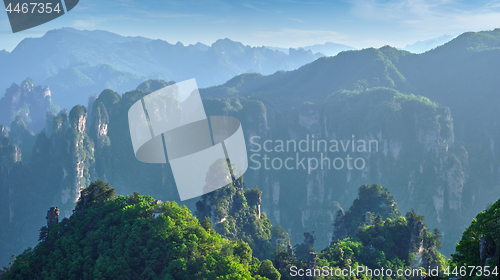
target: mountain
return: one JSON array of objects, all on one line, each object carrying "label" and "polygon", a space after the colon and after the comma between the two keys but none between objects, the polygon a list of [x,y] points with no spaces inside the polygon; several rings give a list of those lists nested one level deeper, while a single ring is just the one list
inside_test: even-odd
[{"label": "mountain", "polygon": [[409,44],[404,48],[403,49],[410,52],[418,54],[423,53],[430,50],[442,45],[450,41],[458,36],[459,35],[446,35],[445,33],[445,35],[431,39],[422,41],[418,41],[412,44]]},{"label": "mountain", "polygon": [[2,60],[4,59],[8,56],[9,52],[4,49],[5,50],[0,50],[0,61],[4,61]]},{"label": "mountain", "polygon": [[199,42],[193,45],[199,48],[199,49],[203,51],[206,51],[211,47],[202,43]]},{"label": "mountain", "polygon": [[15,120],[17,116],[21,117],[23,122],[27,125],[27,129],[31,131],[38,132],[42,130],[45,126],[45,116],[47,112],[56,113],[59,111],[59,107],[51,102],[51,91],[48,87],[36,86],[33,80],[27,77],[20,85],[14,83],[6,90],[4,95],[0,100],[0,123],[9,126]]},{"label": "mountain", "polygon": [[252,251],[247,243],[225,240],[211,229],[210,224],[205,222],[200,223],[187,209],[179,206],[175,203],[158,201],[149,196],[142,196],[137,193],[129,196],[116,196],[113,188],[101,181],[96,181],[84,189],[72,215],[58,223],[59,211],[58,207],[52,207],[47,214],[47,225],[40,230],[40,242],[35,248],[27,250],[15,259],[17,260],[1,279],[40,279],[50,277],[71,279],[214,279],[223,277],[229,279],[279,279],[279,274],[268,259],[262,262],[252,256]]},{"label": "mountain", "polygon": [[[324,43],[326,44],[315,44],[315,45],[296,48],[294,49],[303,49],[307,51],[309,51],[309,50],[313,53],[320,53],[327,56],[334,56],[338,54],[340,52],[350,50],[355,50],[356,48],[341,44],[329,42]],[[283,53],[288,54],[290,49],[276,47],[272,47],[266,46],[266,48],[283,52]]]},{"label": "mountain", "polygon": [[[242,98],[262,101],[265,113],[254,115],[252,123],[261,118],[261,125],[247,127],[247,143],[252,143],[251,137],[256,136],[253,147],[257,162],[250,165],[261,169],[247,171],[246,181],[261,187],[269,216],[274,224],[278,222],[285,228],[297,228],[296,221],[287,217],[302,217],[299,232],[289,234],[295,241],[303,231],[324,228],[329,221],[327,217],[320,218],[328,204],[335,196],[342,206],[353,200],[351,188],[364,182],[377,182],[388,187],[399,203],[403,212],[412,208],[426,216],[429,226],[441,228],[447,238],[443,242],[443,253],[451,253],[461,231],[484,206],[500,195],[498,183],[500,160],[495,144],[500,140],[497,127],[500,120],[497,111],[499,83],[494,74],[499,72],[500,50],[500,29],[489,31],[464,33],[453,40],[424,54],[418,55],[388,47],[343,52],[334,57],[321,58],[294,71],[277,73],[267,76],[248,74],[237,76],[223,85],[202,90],[203,98]],[[274,170],[268,161],[266,171],[263,157],[285,159],[294,153],[267,152],[262,149],[263,142],[270,139],[276,148],[278,140],[307,140],[311,143],[312,135],[317,140],[343,140],[345,145],[348,140],[378,140],[379,151],[365,155],[366,166],[363,171],[349,170],[315,170],[301,174],[288,174],[283,170]],[[244,120],[250,118],[235,111],[227,112]],[[322,157],[316,152],[315,158],[320,161]],[[290,209],[289,204],[301,206]],[[332,233],[322,232],[327,236]]]},{"label": "mountain", "polygon": [[300,47],[306,50],[310,50],[314,53],[321,53],[327,56],[334,56],[338,54],[340,52],[350,50],[356,50],[356,48],[349,46],[341,44],[329,42],[324,43],[326,44],[317,44],[310,46]]},{"label": "mountain", "polygon": [[[334,223],[339,209],[347,209],[356,200],[359,186],[378,184],[385,187],[395,199],[380,200],[387,205],[396,201],[399,211],[406,213],[414,209],[419,216],[424,216],[428,228],[439,228],[442,232],[443,255],[450,256],[472,218],[500,196],[500,152],[498,148],[500,116],[497,106],[499,102],[497,74],[500,70],[500,30],[464,33],[453,40],[424,54],[414,54],[387,46],[339,53],[336,57],[323,57],[292,71],[279,71],[271,75],[247,73],[236,76],[222,85],[199,89],[208,116],[234,116],[241,121],[249,158],[249,168],[243,177],[250,187],[257,185],[262,192],[261,209],[273,225],[281,225],[294,245],[304,238],[304,232],[309,233],[317,249],[328,246],[334,234]],[[105,89],[86,106],[75,106],[70,112],[64,111],[50,117],[43,132],[36,135],[30,162],[24,162],[22,149],[3,128],[0,171],[0,224],[6,225],[0,233],[2,259],[7,262],[10,255],[33,244],[37,231],[43,224],[37,216],[51,206],[58,205],[63,216],[69,217],[81,188],[100,178],[117,186],[116,192],[123,195],[137,191],[163,200],[180,201],[171,169],[167,164],[152,165],[137,161],[134,155],[128,125],[128,110],[132,104],[156,89],[171,83],[163,81],[149,81],[123,94]],[[206,52],[224,52],[233,57],[247,47],[221,39]],[[181,202],[194,211],[198,198]],[[232,200],[205,200],[224,206]],[[25,135],[22,124],[16,124],[17,135]],[[231,233],[232,220],[222,227]],[[393,211],[380,219],[393,219]]]},{"label": "mountain", "polygon": [[485,279],[497,279],[500,272],[500,231],[498,230],[500,226],[500,199],[475,216],[468,228],[464,231],[461,239],[456,248],[456,253],[452,255],[453,262],[459,266],[471,265],[491,268],[482,275],[481,271],[477,272],[475,279],[488,277]]},{"label": "mountain", "polygon": [[[86,104],[88,97],[99,93],[105,87],[120,92],[130,89],[131,84],[135,85],[147,79],[162,79],[179,81],[196,78],[199,86],[205,87],[221,84],[238,74],[250,72],[269,74],[279,70],[293,70],[319,57],[307,51],[297,51],[291,56],[262,47],[258,48],[248,46],[226,39],[218,40],[209,47],[200,43],[195,45],[184,46],[181,42],[173,44],[160,40],[153,40],[141,37],[125,37],[105,31],[82,31],[69,28],[63,28],[49,31],[41,38],[26,38],[10,53],[0,52],[0,61],[2,65],[9,65],[0,69],[0,88],[7,88],[13,82],[20,82],[28,76],[38,83],[49,87],[53,93],[53,101],[62,107],[70,109],[74,104]],[[101,74],[96,74],[102,66],[111,71]]]}]

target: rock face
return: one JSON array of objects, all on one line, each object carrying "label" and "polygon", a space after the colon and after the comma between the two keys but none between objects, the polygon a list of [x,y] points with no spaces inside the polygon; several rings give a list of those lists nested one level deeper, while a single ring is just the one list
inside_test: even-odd
[{"label": "rock face", "polygon": [[47,111],[54,110],[51,101],[51,93],[50,89],[39,85],[35,86],[34,81],[28,78],[22,82],[20,86],[14,83],[7,89],[4,96],[0,100],[0,124],[9,125],[14,120],[16,116],[20,115],[28,127],[28,129],[36,133],[40,132],[45,127],[45,115]]},{"label": "rock face", "polygon": [[4,194],[0,198],[0,212],[4,215],[0,215],[1,223],[3,224],[15,222],[15,215],[14,204],[12,197],[16,196],[16,191],[14,181],[15,181],[10,174],[15,171],[22,157],[21,151],[17,145],[11,143],[6,130],[1,124],[0,127],[0,193]]},{"label": "rock face", "polygon": [[[258,185],[263,191],[262,211],[268,213],[273,223],[279,223],[289,231],[292,240],[300,240],[304,231],[314,231],[318,249],[327,246],[333,232],[332,223],[337,211],[331,204],[337,200],[343,208],[348,207],[356,197],[358,186],[370,183],[379,183],[389,189],[399,203],[399,208],[405,213],[413,208],[426,217],[430,228],[439,227],[447,237],[444,242],[460,238],[459,234],[448,230],[457,220],[452,214],[463,210],[462,199],[468,164],[466,148],[454,143],[453,121],[450,110],[417,98],[409,99],[391,89],[371,91],[357,95],[340,94],[336,101],[319,104],[306,104],[288,111],[264,111],[265,121],[256,117],[261,114],[251,113],[243,117],[254,122],[242,122],[248,144],[249,168],[244,178],[249,185]],[[290,158],[288,168],[284,167],[284,160]],[[455,241],[450,241],[448,249],[452,250]],[[264,155],[269,158],[265,167]],[[260,164],[252,161],[252,155]],[[287,141],[292,141],[288,150]],[[302,158],[304,167],[299,163]],[[285,151],[281,150],[281,141]],[[293,149],[293,142],[298,145]]]},{"label": "rock face", "polygon": [[[388,188],[399,204],[399,209],[404,213],[413,209],[425,216],[429,228],[439,227],[445,236],[443,246],[451,252],[460,232],[451,230],[466,218],[458,218],[455,214],[468,210],[463,202],[470,167],[467,149],[454,141],[453,121],[450,110],[420,97],[404,95],[394,90],[381,88],[359,93],[342,92],[320,104],[307,103],[291,108],[279,107],[274,103],[243,98],[215,99],[204,99],[204,106],[208,116],[230,115],[241,121],[246,140],[250,166],[243,179],[250,186],[258,186],[262,192],[262,203],[256,203],[257,209],[267,214],[273,224],[281,224],[294,243],[302,239],[304,232],[314,232],[315,249],[327,247],[332,239],[334,218],[339,214],[340,207],[345,208],[352,204],[360,185],[379,183]],[[69,216],[81,189],[96,179],[101,179],[117,187],[117,194],[126,195],[136,191],[166,200],[178,200],[179,197],[169,164],[155,165],[141,163],[135,159],[128,129],[128,108],[147,93],[139,89],[122,95],[105,89],[96,100],[91,99],[92,115],[82,106],[76,106],[69,113],[47,114],[45,132],[38,135],[33,151],[33,169],[49,200],[57,202],[62,216]],[[14,219],[18,208],[14,207],[6,210]],[[194,210],[196,200],[182,202]],[[214,223],[220,221],[225,217],[213,218]],[[488,147],[494,150],[494,143],[489,141]],[[10,204],[7,198],[3,208]]]},{"label": "rock face", "polygon": [[94,154],[94,143],[86,133],[86,120],[87,110],[85,107],[78,105],[71,110],[69,116],[69,121],[71,128],[66,133],[67,140],[66,145],[67,150],[66,157],[67,157],[70,169],[66,172],[61,184],[61,201],[64,205],[63,208],[65,217],[69,217],[74,206],[74,202],[78,200],[80,194],[80,190],[86,187],[90,184],[94,170],[94,165],[95,161]]},{"label": "rock face", "polygon": [[47,212],[47,218],[46,216],[47,222],[47,226],[49,230],[50,231],[54,226],[58,224],[59,220],[59,216],[60,212],[58,207],[51,207]]},{"label": "rock face", "polygon": [[494,240],[489,236],[484,236],[480,238],[479,247],[480,265],[483,266],[487,265],[487,260],[495,255],[495,250],[496,246]]}]

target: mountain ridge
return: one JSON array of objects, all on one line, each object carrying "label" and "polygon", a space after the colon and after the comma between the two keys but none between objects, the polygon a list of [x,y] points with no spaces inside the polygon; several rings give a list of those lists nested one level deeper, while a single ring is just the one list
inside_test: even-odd
[{"label": "mountain ridge", "polygon": [[[49,86],[54,92],[53,101],[65,109],[77,104],[86,104],[88,96],[99,93],[100,89],[89,92],[85,89],[73,86],[81,83],[80,79],[54,81],[53,77],[62,72],[71,71],[74,64],[88,63],[91,67],[108,64],[118,71],[116,78],[124,82],[110,89],[124,92],[129,86],[125,77],[131,74],[136,76],[143,81],[147,79],[184,80],[196,77],[199,87],[205,87],[223,83],[239,73],[258,72],[264,74],[271,74],[278,70],[288,70],[296,68],[319,57],[307,51],[298,51],[288,55],[261,47],[252,47],[227,39],[218,40],[208,47],[202,44],[184,46],[181,42],[172,44],[162,40],[154,40],[141,37],[125,37],[105,31],[81,31],[69,28],[63,28],[49,31],[40,38],[27,38],[21,41],[11,53],[0,53],[0,61],[9,66],[0,70],[0,87],[6,88],[13,82],[19,82],[29,76],[39,83]],[[93,80],[89,76],[81,78]]]}]

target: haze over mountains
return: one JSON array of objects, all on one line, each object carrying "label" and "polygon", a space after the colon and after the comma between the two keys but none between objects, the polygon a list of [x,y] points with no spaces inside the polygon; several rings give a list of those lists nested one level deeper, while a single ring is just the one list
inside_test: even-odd
[{"label": "haze over mountains", "polygon": [[[251,47],[226,39],[221,39],[209,46],[201,43],[185,46],[180,42],[173,44],[160,40],[154,40],[142,37],[125,37],[110,32],[98,30],[92,31],[64,28],[50,31],[40,38],[26,38],[10,53],[4,50],[0,50],[0,65],[9,65],[0,69],[0,89],[6,89],[14,82],[19,84],[29,76],[37,83],[49,87],[52,93],[52,101],[62,108],[70,108],[75,104],[86,104],[89,96],[98,94],[103,88],[108,88],[122,93],[148,79],[159,79],[179,81],[196,77],[199,87],[219,85],[239,74],[252,72],[268,75],[280,70],[293,70],[322,56],[333,56],[342,51],[356,49],[349,46],[330,42],[294,49],[267,47]],[[407,46],[408,50],[415,52],[426,50],[444,42],[448,37],[444,36],[439,38]]]},{"label": "haze over mountains", "polygon": [[[343,52],[334,57],[323,57],[292,72],[279,72],[269,76],[247,74],[235,77],[223,85],[202,90],[203,98],[227,98],[240,96],[250,100],[261,100],[266,111],[260,114],[266,123],[253,130],[247,128],[248,137],[260,136],[260,145],[266,140],[291,139],[302,140],[308,136],[326,140],[377,139],[381,150],[366,156],[366,167],[362,170],[319,170],[290,173],[288,177],[283,170],[251,170],[245,175],[249,184],[271,185],[263,190],[263,201],[267,201],[266,211],[286,228],[297,221],[293,217],[301,217],[302,229],[315,229],[317,235],[329,236],[327,232],[320,233],[321,228],[327,228],[328,218],[319,218],[333,199],[344,205],[353,199],[353,189],[366,182],[377,182],[389,188],[404,212],[413,208],[426,217],[430,227],[439,227],[447,237],[443,242],[443,251],[447,254],[452,250],[466,224],[489,203],[500,196],[500,154],[494,143],[500,142],[498,105],[500,101],[498,73],[500,69],[500,28],[490,31],[465,33],[440,47],[419,55],[389,47]],[[261,151],[260,162],[264,164],[262,157],[266,154],[272,160],[278,153]],[[237,112],[228,111],[241,118],[245,118]],[[289,205],[302,205],[291,209]]]},{"label": "haze over mountains", "polygon": [[[249,186],[258,185],[262,192],[262,209],[275,225],[280,224],[289,234],[293,245],[303,238],[303,232],[314,232],[317,248],[324,248],[331,240],[333,232],[332,224],[340,206],[344,209],[350,206],[360,185],[378,183],[389,189],[403,213],[412,209],[425,216],[429,228],[438,227],[443,233],[443,253],[449,257],[465,228],[475,215],[500,196],[500,116],[499,112],[500,28],[490,31],[465,33],[445,44],[423,54],[415,54],[390,47],[343,52],[333,57],[322,57],[293,71],[279,71],[271,75],[245,73],[232,78],[224,84],[200,89],[207,115],[233,115],[241,121],[250,158],[249,167],[256,167],[255,160],[262,164],[261,168],[249,169],[244,177]],[[1,128],[0,165],[0,224],[7,225],[0,234],[2,259],[34,243],[37,231],[44,222],[43,216],[48,207],[58,205],[62,214],[71,213],[80,188],[98,178],[110,182],[121,195],[136,191],[164,200],[180,200],[169,166],[140,163],[135,159],[128,130],[127,113],[131,105],[147,93],[167,85],[167,81],[149,81],[138,86],[131,86],[124,95],[101,87],[98,99],[91,99],[88,108],[76,106],[70,111],[48,116],[44,132],[34,136],[30,135],[21,121],[15,122],[11,133]],[[377,141],[379,148],[368,151],[339,147],[339,151],[329,150],[326,155],[332,159],[350,157],[364,159],[364,168],[358,169],[347,163],[341,168],[301,169],[294,152],[256,150],[256,143],[312,139],[328,141]],[[174,59],[177,53],[200,54],[203,45],[185,47],[141,38],[135,40],[115,37],[117,46],[86,39],[64,30],[46,34],[44,46],[70,45],[76,48],[64,56],[69,60],[74,56],[92,57],[76,46],[80,43],[92,42],[89,50],[104,48],[123,50],[132,45],[151,53]],[[259,48],[248,48],[228,40],[220,40],[207,49],[222,64],[218,75],[234,73],[232,58],[244,65],[248,62],[247,52],[271,54],[284,59],[293,56]],[[101,81],[101,86],[121,75],[138,75],[112,68],[105,64],[68,66],[72,71],[54,72],[54,76],[72,73],[67,79],[86,76]],[[18,90],[15,86],[8,96],[48,96],[37,81],[26,80]],[[273,159],[293,157],[294,170],[264,166],[264,154]],[[96,59],[104,61],[118,60],[125,71],[132,71],[133,66],[114,53],[94,52]],[[55,53],[53,58],[38,59],[36,65],[42,65],[39,75],[49,75],[57,60]],[[298,154],[302,158],[322,159],[319,150]],[[139,67],[146,67],[152,60],[133,60]],[[8,57],[29,47],[29,39]],[[170,52],[153,51],[158,43]],[[185,202],[193,210],[196,199]],[[52,88],[51,100],[56,100],[56,89]],[[25,161],[24,155],[32,152],[32,157]],[[76,40],[76,44],[69,44],[68,37]]]},{"label": "haze over mountains", "polygon": [[442,45],[450,41],[458,36],[459,34],[452,35],[448,35],[446,34],[439,37],[434,38],[422,41],[418,41],[412,44],[409,44],[405,46],[404,50],[406,50],[410,52],[420,54],[418,53],[423,53],[430,50]]},{"label": "haze over mountains", "polygon": [[252,72],[271,74],[279,70],[292,70],[316,59],[322,55],[303,50],[293,50],[289,55],[262,47],[251,47],[226,39],[221,39],[209,46],[200,44],[185,46],[180,42],[173,44],[160,40],[153,40],[141,37],[125,37],[105,31],[80,31],[69,27],[50,31],[40,38],[26,38],[10,54],[4,51],[0,52],[0,65],[7,65],[0,70],[0,88],[5,89],[14,82],[18,84],[28,77],[32,78],[37,84],[43,84],[49,87],[53,93],[52,100],[63,108],[70,108],[75,104],[86,104],[89,96],[98,94],[104,87],[122,92],[135,87],[144,80],[152,78],[180,81],[196,77],[199,86],[206,87],[221,84],[238,74]]},{"label": "haze over mountains", "polygon": [[[334,56],[338,54],[339,52],[349,50],[356,50],[356,48],[349,46],[341,44],[329,42],[328,42],[324,44],[315,44],[315,45],[296,48],[294,49],[303,49],[307,51],[310,50],[313,54],[319,53],[323,54],[326,56]],[[285,48],[273,47],[267,46],[267,48],[274,50],[278,50],[286,54],[289,54],[289,49]]]}]

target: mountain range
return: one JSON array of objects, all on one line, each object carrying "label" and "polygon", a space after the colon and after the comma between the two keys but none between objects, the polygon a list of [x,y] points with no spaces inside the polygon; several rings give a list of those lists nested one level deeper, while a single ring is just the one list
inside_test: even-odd
[{"label": "mountain range", "polygon": [[[315,54],[320,53],[326,56],[334,56],[338,54],[340,52],[350,50],[355,50],[356,48],[342,44],[335,43],[329,42],[324,43],[326,44],[317,44],[309,46],[294,48],[295,49],[303,49],[307,51],[311,50],[310,51]],[[272,47],[267,46],[268,49],[281,51],[286,54],[289,54],[289,49],[286,48]]]},{"label": "mountain range", "polygon": [[[329,244],[334,233],[333,223],[340,207],[346,210],[356,198],[356,192],[361,185],[379,183],[389,190],[403,213],[413,210],[426,217],[428,228],[439,228],[443,234],[443,254],[449,256],[472,219],[500,196],[500,139],[498,104],[500,100],[498,75],[500,68],[500,29],[489,31],[464,33],[447,43],[423,54],[416,54],[390,47],[345,51],[333,57],[322,57],[293,71],[278,71],[270,75],[246,73],[235,76],[223,84],[199,89],[208,116],[230,115],[240,119],[244,131],[250,168],[243,177],[249,186],[257,185],[262,192],[262,209],[274,225],[281,225],[295,244],[304,237],[304,232],[314,232],[316,248],[323,248]],[[169,165],[152,165],[139,162],[135,159],[128,128],[127,113],[132,104],[146,95],[171,83],[159,80],[150,80],[130,88],[123,94],[102,87],[99,96],[90,99],[86,107],[79,105],[70,110],[48,115],[42,133],[32,136],[19,118],[9,132],[0,126],[0,224],[6,225],[0,236],[3,259],[34,243],[36,232],[44,222],[38,218],[51,206],[58,206],[63,216],[69,217],[80,190],[99,177],[117,187],[116,194],[129,194],[135,191],[164,200],[180,200]],[[222,50],[232,58],[242,50],[228,48],[235,42],[220,40],[207,51]],[[199,52],[200,46],[169,45],[173,53],[177,50]],[[85,75],[98,75],[101,65],[89,65]],[[144,43],[139,40],[122,43],[136,45],[168,43],[155,41]],[[194,211],[198,198],[182,202]],[[329,158],[328,167],[319,167],[325,156]],[[60,37],[54,35],[55,45],[61,45]],[[53,101],[57,93],[51,88]],[[24,153],[32,154],[26,161]],[[280,52],[268,50],[278,56]]]},{"label": "mountain range", "polygon": [[423,53],[430,50],[442,45],[450,41],[458,36],[459,34],[452,35],[448,35],[446,34],[439,37],[434,38],[422,41],[418,41],[412,44],[409,44],[405,46],[404,50],[414,53]]},{"label": "mountain range", "polygon": [[295,69],[322,56],[302,49],[292,51],[288,54],[263,47],[251,47],[226,39],[218,40],[210,46],[199,43],[193,45],[185,46],[180,42],[173,44],[160,40],[154,40],[142,37],[125,37],[105,31],[80,31],[69,27],[50,31],[40,38],[25,38],[12,52],[0,51],[0,65],[7,65],[0,70],[0,88],[8,88],[13,82],[18,83],[30,76],[36,83],[48,86],[53,93],[52,100],[63,108],[70,108],[75,104],[86,104],[89,96],[98,94],[104,87],[120,92],[126,91],[147,79],[156,78],[179,81],[196,78],[200,86],[205,87],[221,84],[238,74],[252,72],[271,74],[279,70],[290,70]]},{"label": "mountain range", "polygon": [[[280,72],[267,76],[248,74],[237,76],[223,85],[200,90],[203,98],[260,100],[262,112],[249,117],[235,109],[227,110],[228,114],[248,120],[251,124],[246,127],[248,144],[252,136],[261,136],[254,141],[262,145],[265,140],[299,140],[314,136],[318,140],[376,140],[380,146],[378,151],[365,154],[366,166],[361,170],[319,170],[288,173],[284,170],[249,170],[246,175],[247,183],[262,186],[266,212],[285,228],[315,229],[317,235],[324,235],[323,240],[328,240],[328,232],[319,233],[322,228],[327,228],[334,214],[324,214],[333,199],[344,205],[353,199],[353,189],[366,182],[377,182],[388,187],[404,211],[414,209],[426,217],[431,227],[439,227],[446,237],[443,243],[443,251],[447,254],[452,251],[462,231],[474,216],[500,195],[500,155],[495,143],[499,143],[498,125],[500,120],[497,108],[500,101],[498,78],[500,55],[500,29],[475,33],[468,32],[443,45],[423,54],[414,54],[388,46],[377,49],[373,48],[343,52],[334,57],[323,57],[294,71]],[[263,156],[288,158],[277,153],[260,150],[259,162],[263,165]],[[291,232],[290,237],[296,238],[301,234]],[[344,158],[346,153],[337,153]]]}]

